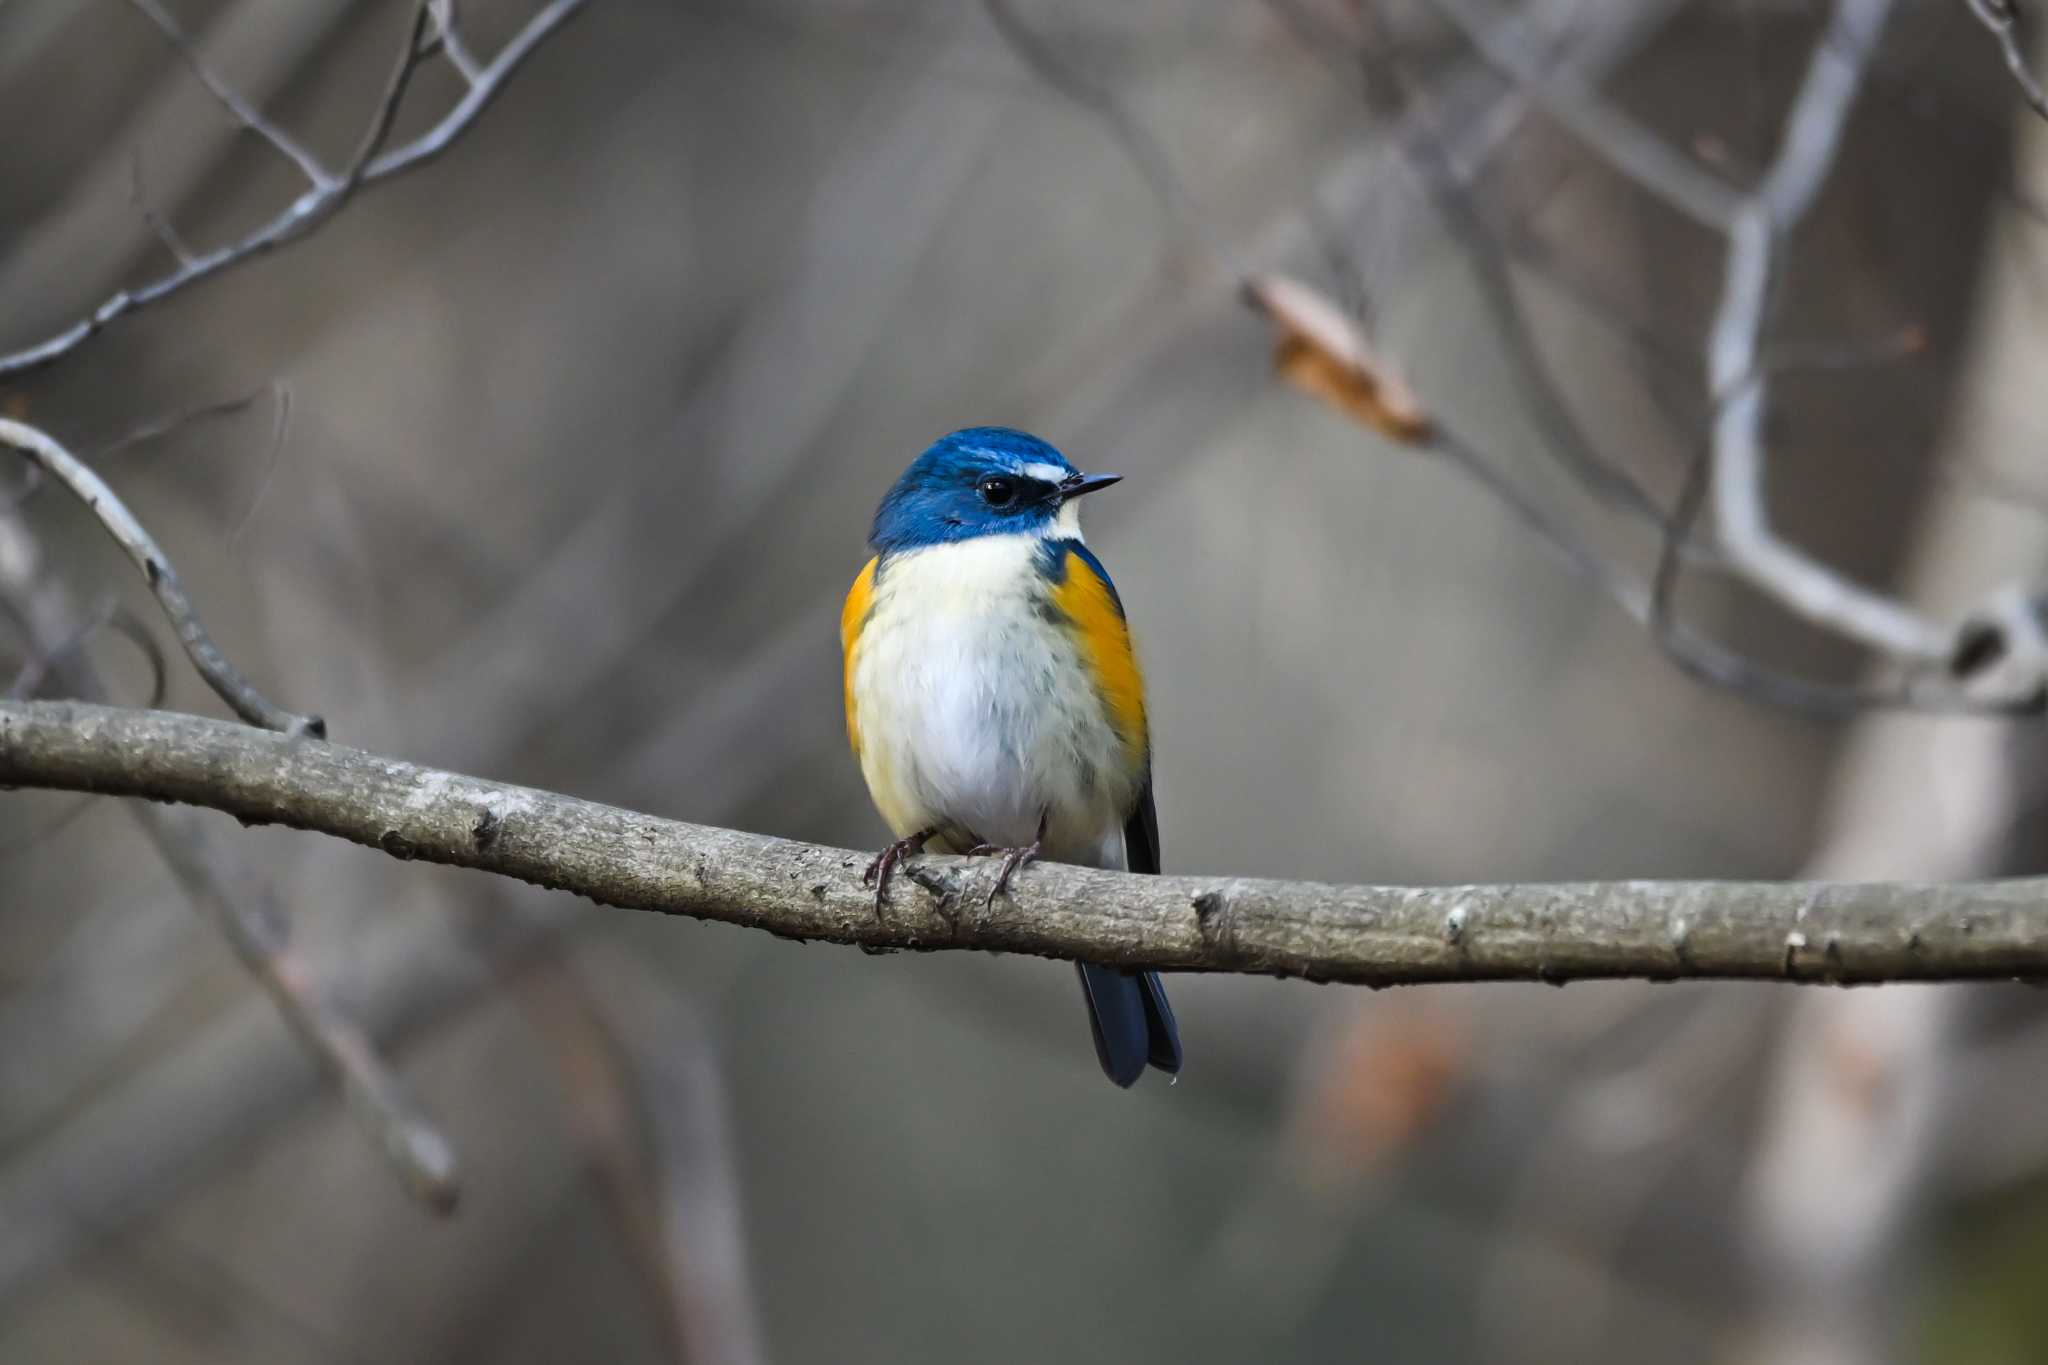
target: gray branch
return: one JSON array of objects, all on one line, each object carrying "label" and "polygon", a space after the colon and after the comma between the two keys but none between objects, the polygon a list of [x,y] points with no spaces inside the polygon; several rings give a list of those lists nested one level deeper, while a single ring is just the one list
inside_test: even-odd
[{"label": "gray branch", "polygon": [[1520,16],[1494,18],[1472,0],[1434,0],[1433,7],[1461,31],[1483,60],[1517,85],[1526,97],[1626,177],[1691,220],[1713,231],[1725,231],[1739,208],[1737,196],[1724,181],[1700,169],[1655,134],[1604,101],[1573,72],[1548,70],[1538,57]]},{"label": "gray branch", "polygon": [[2028,66],[2017,32],[2018,10],[2016,0],[1966,0],[1971,12],[1993,37],[1999,48],[2001,57],[2027,105],[2041,118],[2048,119],[2048,96]]},{"label": "gray branch", "polygon": [[1816,43],[1775,158],[1754,193],[1741,202],[1730,224],[1721,299],[1707,347],[1709,385],[1717,406],[1712,430],[1714,507],[1718,529],[1731,560],[1746,577],[1801,616],[1907,660],[1938,665],[1950,657],[1952,632],[1887,598],[1854,584],[1778,537],[1766,507],[1761,429],[1768,398],[1768,377],[1759,360],[1776,241],[1797,226],[1813,203],[1832,166],[1868,58],[1884,29],[1890,0],[1844,0],[1835,10],[1827,33]]},{"label": "gray branch", "polygon": [[1253,973],[1371,984],[1498,980],[1735,978],[1846,983],[2048,976],[2048,879],[1945,884],[1641,882],[1403,888],[1217,878],[1149,877],[1054,865],[1028,868],[1012,896],[981,910],[995,871],[984,860],[915,859],[880,914],[860,879],[866,854],[667,820],[571,797],[440,771],[316,740],[171,713],[62,702],[0,702],[0,784],[205,805],[249,823],[273,823],[332,835],[396,856],[488,871],[622,908],[681,915],[877,950],[984,949],[1170,970]]},{"label": "gray branch", "polygon": [[[34,369],[63,357],[118,320],[201,281],[306,236],[336,214],[358,189],[393,178],[439,157],[474,123],[538,46],[584,6],[585,0],[549,0],[472,80],[459,63],[474,60],[463,46],[447,47],[452,28],[438,27],[440,50],[450,52],[467,84],[463,95],[434,126],[403,145],[380,151],[415,66],[434,49],[420,40],[431,11],[423,6],[410,30],[396,72],[374,114],[361,151],[346,173],[333,173],[267,121],[200,63],[174,26],[166,32],[214,96],[244,125],[299,164],[309,180],[309,188],[270,220],[232,242],[180,261],[177,268],[136,288],[115,293],[74,324],[36,344],[0,356],[0,377]],[[154,18],[160,13],[145,3],[142,11]]]},{"label": "gray branch", "polygon": [[0,445],[18,450],[35,467],[62,484],[80,500],[135,563],[172,625],[189,659],[207,683],[237,714],[252,724],[287,733],[324,734],[324,722],[318,715],[303,715],[280,708],[265,698],[227,657],[208,633],[171,562],[135,516],[92,469],[40,429],[0,416]]}]

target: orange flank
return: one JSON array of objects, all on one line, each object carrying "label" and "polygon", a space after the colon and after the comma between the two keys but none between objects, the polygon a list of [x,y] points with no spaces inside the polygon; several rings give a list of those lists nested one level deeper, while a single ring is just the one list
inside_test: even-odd
[{"label": "orange flank", "polygon": [[856,758],[861,754],[861,737],[857,718],[854,685],[855,652],[861,632],[872,608],[873,581],[878,559],[872,557],[863,568],[852,585],[842,610],[841,627],[844,679],[844,702],[849,741]]},{"label": "orange flank", "polygon": [[1143,683],[1126,622],[1111,589],[1080,554],[1066,552],[1064,579],[1052,589],[1053,604],[1068,618],[1081,645],[1084,661],[1120,738],[1136,757],[1146,754],[1148,742]]}]

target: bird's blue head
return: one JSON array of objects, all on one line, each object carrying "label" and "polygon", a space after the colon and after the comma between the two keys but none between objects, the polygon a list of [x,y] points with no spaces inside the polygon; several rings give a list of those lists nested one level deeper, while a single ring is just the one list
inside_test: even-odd
[{"label": "bird's blue head", "polygon": [[880,554],[994,535],[1019,534],[1046,537],[1073,533],[1078,524],[1070,501],[1118,481],[1122,476],[1081,474],[1055,447],[1028,433],[1001,426],[960,429],[940,439],[915,459],[880,502],[869,543]]}]

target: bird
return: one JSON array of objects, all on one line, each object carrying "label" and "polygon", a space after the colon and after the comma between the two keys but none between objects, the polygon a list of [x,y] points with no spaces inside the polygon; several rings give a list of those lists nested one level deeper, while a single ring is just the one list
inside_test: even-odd
[{"label": "bird", "polygon": [[[854,580],[841,615],[847,735],[874,804],[895,837],[865,870],[881,914],[893,870],[927,849],[1003,859],[989,902],[1033,859],[1156,874],[1161,865],[1144,686],[1122,602],[1108,572],[1082,538],[1078,500],[1120,481],[1120,474],[1083,474],[1051,444],[1022,430],[988,425],[953,431],[918,454],[880,500],[868,537],[871,557]],[[1176,1077],[1183,1062],[1177,1024],[1157,972],[1077,963],[1097,1058],[1109,1080],[1128,1089],[1149,1066]]]}]

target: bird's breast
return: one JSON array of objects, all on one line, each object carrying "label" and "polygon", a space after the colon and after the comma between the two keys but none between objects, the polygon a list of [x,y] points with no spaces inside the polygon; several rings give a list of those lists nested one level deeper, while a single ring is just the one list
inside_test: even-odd
[{"label": "bird's breast", "polygon": [[1021,537],[991,537],[891,554],[864,577],[866,602],[858,621],[850,598],[846,633],[848,717],[871,793],[885,818],[900,835],[937,825],[956,846],[966,836],[1014,846],[1031,842],[1042,810],[1048,815],[1048,856],[1079,863],[1121,862],[1121,825],[1137,800],[1145,756],[1126,739],[1096,677],[1086,640],[1053,600],[1054,585],[1037,568],[1042,541]]}]

